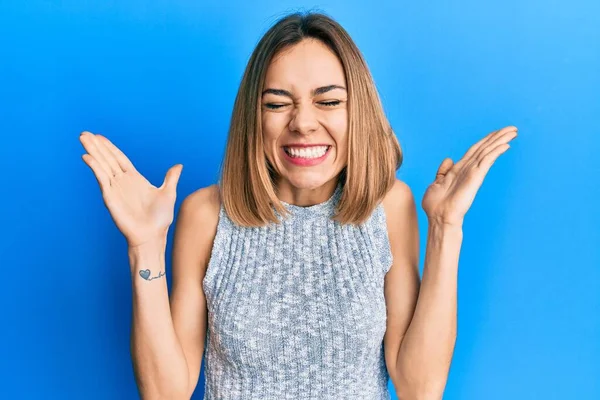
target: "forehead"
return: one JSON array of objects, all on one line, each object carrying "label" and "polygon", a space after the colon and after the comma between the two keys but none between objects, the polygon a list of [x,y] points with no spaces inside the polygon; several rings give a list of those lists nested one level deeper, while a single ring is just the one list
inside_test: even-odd
[{"label": "forehead", "polygon": [[345,76],[342,64],[336,55],[322,42],[312,39],[305,39],[275,55],[268,68],[265,79],[265,88],[272,87],[303,90],[304,89],[311,90],[316,87],[334,84],[345,86]]}]

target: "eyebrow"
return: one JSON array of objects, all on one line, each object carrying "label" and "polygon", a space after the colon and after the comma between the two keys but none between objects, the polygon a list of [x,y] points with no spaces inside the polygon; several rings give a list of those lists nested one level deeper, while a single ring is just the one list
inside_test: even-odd
[{"label": "eyebrow", "polygon": [[[346,88],[342,86],[333,84],[333,85],[324,86],[311,90],[311,96],[316,96],[327,92],[336,89],[346,90]],[[262,96],[266,94],[272,94],[282,96],[286,96],[292,98],[293,96],[289,91],[282,89],[269,88],[263,91]]]}]

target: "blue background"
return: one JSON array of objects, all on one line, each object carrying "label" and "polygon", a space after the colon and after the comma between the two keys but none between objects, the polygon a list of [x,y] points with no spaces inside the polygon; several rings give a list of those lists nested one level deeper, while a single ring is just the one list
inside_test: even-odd
[{"label": "blue background", "polygon": [[[418,203],[423,267],[427,221],[419,202],[444,157],[458,158],[481,137],[506,125],[517,125],[520,135],[492,167],[466,217],[459,271],[459,333],[444,400],[546,399],[600,399],[600,184],[598,118],[600,111],[600,7],[598,1],[515,0],[432,2],[295,1],[228,2],[156,1],[27,1],[0,1],[0,117],[2,185],[2,314],[0,372],[0,398],[137,399],[129,351],[131,288],[125,240],[112,222],[93,174],[80,158],[84,151],[77,137],[82,129],[104,134],[116,143],[154,184],[160,185],[169,166],[184,163],[176,208],[190,192],[216,182],[233,102],[245,64],[262,34],[285,12],[315,8],[330,14],[349,31],[368,61],[388,115],[404,150],[405,161],[397,176],[411,186]],[[194,398],[201,399],[204,377],[203,372]],[[170,283],[170,243],[167,274]]]}]

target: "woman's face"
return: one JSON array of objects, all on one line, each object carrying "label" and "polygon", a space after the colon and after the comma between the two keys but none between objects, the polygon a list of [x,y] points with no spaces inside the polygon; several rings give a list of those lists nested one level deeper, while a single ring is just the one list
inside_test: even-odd
[{"label": "woman's face", "polygon": [[347,164],[347,129],[348,125],[346,80],[342,64],[336,56],[328,47],[318,40],[306,39],[275,56],[268,68],[263,89],[261,113],[265,155],[278,175],[278,190],[285,193],[296,193],[295,197],[304,197],[298,189],[316,189],[324,185],[332,191],[336,183],[331,180],[336,177]]}]

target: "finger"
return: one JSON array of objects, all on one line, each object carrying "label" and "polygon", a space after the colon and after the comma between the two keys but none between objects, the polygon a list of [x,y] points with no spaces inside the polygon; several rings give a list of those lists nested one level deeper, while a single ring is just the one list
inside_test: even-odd
[{"label": "finger", "polygon": [[108,149],[116,159],[120,167],[123,172],[131,171],[135,171],[135,167],[126,155],[106,137],[102,135],[96,135],[99,139]]},{"label": "finger", "polygon": [[123,171],[120,166],[115,156],[107,147],[101,139],[99,133],[94,136],[95,143],[98,148],[104,157],[110,168],[113,176],[117,177],[123,174]]},{"label": "finger", "polygon": [[465,153],[461,159],[462,160],[460,161],[469,159],[480,147],[483,144],[492,136],[498,132],[498,130],[492,132],[485,136],[469,148],[467,152]]},{"label": "finger", "polygon": [[509,126],[499,130],[497,134],[490,138],[473,154],[472,159],[479,161],[484,154],[488,153],[490,149],[494,149],[498,144],[507,142],[506,138],[516,135],[517,128],[513,126]]},{"label": "finger", "polygon": [[160,189],[164,189],[171,193],[176,194],[176,187],[183,168],[183,164],[178,164],[178,165],[171,167],[168,171],[162,185],[161,185]]},{"label": "finger", "polygon": [[491,140],[509,130],[518,129],[514,126],[509,126],[492,132],[487,135],[470,148],[461,159],[465,160],[474,158],[479,150],[485,146]]},{"label": "finger", "polygon": [[506,143],[501,143],[484,154],[480,161],[478,162],[477,166],[482,169],[486,173],[490,168],[498,157],[510,148],[510,145]]},{"label": "finger", "polygon": [[515,130],[508,130],[503,134],[499,136],[487,146],[488,150],[482,151],[480,155],[480,156],[484,156],[489,150],[489,149],[493,149],[497,147],[498,145],[507,143],[514,139],[517,135],[517,131]]},{"label": "finger", "polygon": [[453,161],[449,158],[445,158],[438,169],[436,175],[436,181],[444,177],[452,167],[454,165]]},{"label": "finger", "polygon": [[103,193],[107,191],[111,186],[110,182],[110,178],[104,169],[94,157],[89,154],[83,154],[82,157],[83,161],[91,168],[98,182]]},{"label": "finger", "polygon": [[105,172],[111,176],[114,176],[112,169],[110,165],[104,156],[99,147],[95,138],[95,135],[89,132],[85,131],[80,136],[80,140],[86,150],[96,161]]}]

